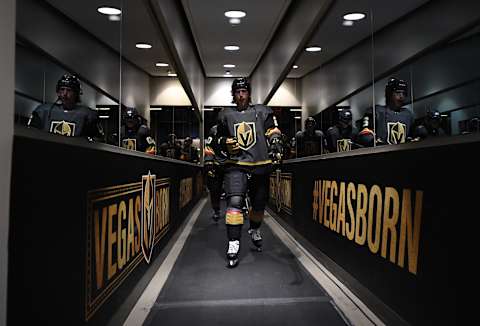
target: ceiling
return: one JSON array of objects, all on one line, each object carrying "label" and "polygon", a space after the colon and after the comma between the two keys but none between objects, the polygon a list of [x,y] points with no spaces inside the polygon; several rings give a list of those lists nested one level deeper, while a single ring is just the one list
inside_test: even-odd
[{"label": "ceiling", "polygon": [[[322,52],[309,52],[303,51],[295,63],[299,67],[296,69],[292,69],[288,75],[289,78],[299,78],[320,67],[364,39],[371,37],[371,33],[379,30],[420,6],[428,2],[430,0],[408,0],[396,1],[374,0],[343,0],[336,1],[323,21],[319,25],[309,42],[308,46],[318,46],[322,48]],[[353,26],[348,27],[342,25],[344,14],[358,12],[366,14],[365,18],[359,21],[355,22]]]},{"label": "ceiling", "polygon": [[[230,70],[233,76],[250,76],[275,37],[276,32],[291,5],[292,0],[201,0],[181,0],[185,16],[185,22],[190,28],[192,35],[192,50],[198,53],[206,77],[223,77],[226,70]],[[168,70],[174,71],[171,60],[171,56],[154,15],[150,11],[147,0],[85,0],[81,1],[63,0],[44,0],[68,17],[111,48],[120,53],[126,59],[152,76],[166,76]],[[426,3],[428,0],[409,0],[395,1],[373,0],[341,0],[335,2],[313,33],[308,44],[323,47],[321,52],[309,53],[302,50],[294,62],[300,67],[290,71],[287,77],[300,78],[330,61],[369,36],[372,30],[377,31]],[[101,6],[112,6],[122,9],[122,21],[109,21],[106,16],[98,13],[96,9]],[[346,13],[357,11],[366,13],[367,18],[357,22],[351,27],[342,26],[342,16]],[[238,26],[232,26],[224,15],[226,10],[241,10],[247,13]],[[240,46],[240,51],[230,52],[224,51],[223,46],[234,43]],[[136,42],[146,42],[152,44],[152,49],[144,50],[135,48]],[[170,67],[160,68],[155,66],[156,62],[170,63]],[[224,68],[223,64],[234,64],[236,68]]]}]

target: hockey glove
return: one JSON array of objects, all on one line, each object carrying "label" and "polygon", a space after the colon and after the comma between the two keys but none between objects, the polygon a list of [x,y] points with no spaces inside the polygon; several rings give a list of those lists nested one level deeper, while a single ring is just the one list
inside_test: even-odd
[{"label": "hockey glove", "polygon": [[239,153],[240,152],[240,148],[237,139],[232,137],[221,137],[219,140],[222,150],[226,152],[231,155],[235,155]]},{"label": "hockey glove", "polygon": [[213,178],[215,178],[215,169],[214,162],[212,161],[207,161],[206,163],[205,161],[204,168],[206,173],[208,177]]},{"label": "hockey glove", "polygon": [[276,137],[270,140],[270,146],[269,151],[270,149],[269,156],[271,157],[273,165],[274,164],[280,164],[282,159],[283,149],[282,142],[280,137]]}]

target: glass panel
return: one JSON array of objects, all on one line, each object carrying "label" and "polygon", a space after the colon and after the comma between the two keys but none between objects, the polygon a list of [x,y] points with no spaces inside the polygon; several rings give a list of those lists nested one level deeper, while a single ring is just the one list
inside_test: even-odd
[{"label": "glass panel", "polygon": [[417,128],[419,132],[418,136],[423,139],[428,139],[465,134],[478,131],[478,120],[480,116],[480,63],[478,59],[480,52],[480,41],[479,24],[467,30],[459,36],[429,52],[414,62],[413,78],[415,82],[413,90],[415,95],[414,110],[417,122],[421,127]]},{"label": "glass panel", "polygon": [[[107,16],[98,13],[95,3],[85,4],[71,0],[65,1],[54,0],[42,1],[25,0],[18,3],[17,14],[15,109],[15,123],[35,127],[50,132],[67,136],[93,137],[96,141],[107,142],[104,123],[98,120],[96,109],[100,106],[116,104],[118,96],[119,72],[119,58],[110,48],[119,49],[119,24],[108,20]],[[108,1],[111,6],[119,5],[119,0]],[[50,23],[38,25],[38,21],[47,21]],[[102,101],[103,97],[109,101]]]}]

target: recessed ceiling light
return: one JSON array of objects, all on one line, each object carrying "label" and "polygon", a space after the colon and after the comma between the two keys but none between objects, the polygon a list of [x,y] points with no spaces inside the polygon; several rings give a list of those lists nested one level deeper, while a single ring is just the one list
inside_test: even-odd
[{"label": "recessed ceiling light", "polygon": [[157,67],[167,67],[170,65],[166,63],[162,63],[160,62],[155,64]]},{"label": "recessed ceiling light", "polygon": [[350,13],[343,16],[344,21],[345,20],[349,20],[354,21],[363,19],[367,16],[365,14],[361,13]]},{"label": "recessed ceiling light", "polygon": [[242,18],[246,16],[246,13],[242,11],[238,11],[234,10],[235,11],[227,11],[223,14],[227,17],[230,18]]},{"label": "recessed ceiling light", "polygon": [[136,46],[136,48],[143,49],[148,49],[152,48],[152,45],[147,43],[138,43],[134,46]]},{"label": "recessed ceiling light", "polygon": [[295,116],[294,119],[301,119],[301,116]]},{"label": "recessed ceiling light", "polygon": [[228,77],[229,78],[234,76],[230,74],[229,74],[224,74],[223,77]]},{"label": "recessed ceiling light", "polygon": [[238,18],[230,18],[229,21],[230,24],[233,25],[237,25],[241,23],[241,20]]},{"label": "recessed ceiling light", "polygon": [[121,10],[117,8],[113,7],[101,7],[97,8],[97,11],[102,14],[109,15],[119,15],[121,14]]},{"label": "recessed ceiling light", "polygon": [[168,75],[170,77],[175,77],[178,75],[176,73],[168,72],[167,76]]},{"label": "recessed ceiling light", "polygon": [[224,64],[223,67],[228,68],[235,68],[235,65],[233,64]]},{"label": "recessed ceiling light", "polygon": [[313,46],[311,47],[307,47],[305,50],[308,52],[318,52],[322,50],[322,48],[317,46]]},{"label": "recessed ceiling light", "polygon": [[347,26],[349,27],[354,25],[354,21],[350,20],[343,20],[342,24],[343,26]]},{"label": "recessed ceiling light", "polygon": [[297,65],[293,65],[292,68],[294,69],[298,69],[299,66]]},{"label": "recessed ceiling light", "polygon": [[230,51],[236,51],[240,49],[240,47],[235,45],[228,45],[224,47],[225,50]]}]

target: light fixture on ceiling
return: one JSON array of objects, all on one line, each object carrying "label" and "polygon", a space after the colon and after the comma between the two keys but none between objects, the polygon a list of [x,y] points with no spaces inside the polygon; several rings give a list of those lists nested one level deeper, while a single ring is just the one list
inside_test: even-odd
[{"label": "light fixture on ceiling", "polygon": [[342,25],[345,26],[349,27],[354,25],[354,21],[350,20],[343,20]]},{"label": "light fixture on ceiling", "polygon": [[136,43],[136,48],[143,49],[148,49],[152,48],[152,45],[147,43]]},{"label": "light fixture on ceiling", "polygon": [[295,116],[294,119],[301,119],[301,116]]},{"label": "light fixture on ceiling", "polygon": [[99,115],[98,118],[103,119],[107,119],[111,117],[107,115],[106,115]]},{"label": "light fixture on ceiling", "polygon": [[155,64],[155,66],[160,67],[168,67],[169,65],[170,64],[159,62]]},{"label": "light fixture on ceiling", "polygon": [[235,65],[233,64],[224,64],[223,67],[226,68],[235,68]]},{"label": "light fixture on ceiling", "polygon": [[305,51],[310,52],[318,52],[322,50],[322,48],[317,46],[310,46],[312,47],[307,47],[305,50]]},{"label": "light fixture on ceiling", "polygon": [[226,77],[229,78],[234,76],[229,72],[226,72],[223,76],[224,77]]},{"label": "light fixture on ceiling", "polygon": [[178,75],[176,73],[169,71],[167,72],[167,76],[171,77],[175,77]]},{"label": "light fixture on ceiling", "polygon": [[227,11],[223,14],[227,17],[230,18],[242,18],[246,16],[246,13],[242,11],[236,10],[230,10],[232,11]]},{"label": "light fixture on ceiling", "polygon": [[300,67],[297,65],[293,65],[292,67],[293,69],[297,69]]},{"label": "light fixture on ceiling", "polygon": [[106,15],[117,15],[117,16],[121,14],[121,10],[117,8],[113,7],[109,7],[103,6],[102,7],[98,7],[97,10],[100,13]]},{"label": "light fixture on ceiling", "polygon": [[237,51],[241,48],[239,46],[235,45],[226,45],[228,46],[224,46],[224,49],[227,51]]},{"label": "light fixture on ceiling", "polygon": [[350,14],[345,14],[343,17],[344,20],[355,21],[364,19],[367,16],[363,13],[348,13]]}]

